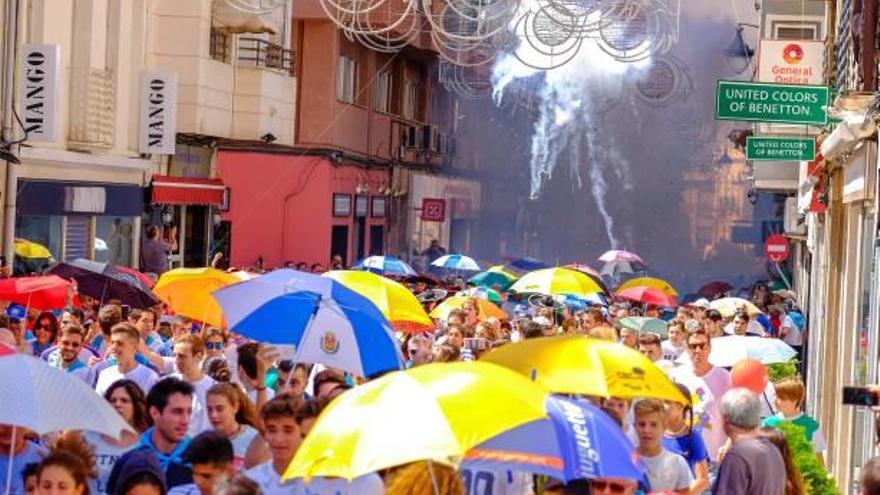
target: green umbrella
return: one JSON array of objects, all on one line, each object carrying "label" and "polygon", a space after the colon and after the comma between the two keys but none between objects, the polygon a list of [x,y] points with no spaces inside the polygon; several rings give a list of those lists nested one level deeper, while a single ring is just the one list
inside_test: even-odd
[{"label": "green umbrella", "polygon": [[502,303],[501,295],[496,290],[486,287],[481,286],[479,287],[472,287],[459,293],[458,295],[474,297],[487,300],[498,305]]},{"label": "green umbrella", "polygon": [[617,325],[620,327],[631,329],[641,333],[654,333],[659,335],[663,338],[667,338],[668,334],[667,323],[663,320],[657,318],[641,317],[626,317],[617,321]]},{"label": "green umbrella", "polygon": [[503,290],[506,290],[519,278],[501,265],[497,265],[492,267],[485,271],[477,274],[467,281],[474,285],[484,287],[493,287],[497,285]]}]

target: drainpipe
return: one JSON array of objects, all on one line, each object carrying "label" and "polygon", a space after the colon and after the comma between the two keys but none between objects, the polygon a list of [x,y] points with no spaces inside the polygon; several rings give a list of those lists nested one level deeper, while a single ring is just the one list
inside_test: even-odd
[{"label": "drainpipe", "polygon": [[[19,32],[20,21],[19,16],[20,0],[11,0],[6,3],[4,20],[5,52],[3,59],[2,128],[2,137],[5,142],[16,141],[17,132],[13,124],[13,112],[15,85],[17,70],[17,48],[23,40],[23,33]],[[3,254],[11,270],[14,259],[14,242],[17,196],[18,166],[6,161],[6,180],[4,210]]]}]

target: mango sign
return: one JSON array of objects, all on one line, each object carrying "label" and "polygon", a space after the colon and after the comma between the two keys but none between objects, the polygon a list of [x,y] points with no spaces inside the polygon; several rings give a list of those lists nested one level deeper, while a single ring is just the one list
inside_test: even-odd
[{"label": "mango sign", "polygon": [[758,81],[781,84],[818,85],[823,83],[823,69],[825,48],[822,42],[807,40],[762,40],[760,44],[759,56]]}]

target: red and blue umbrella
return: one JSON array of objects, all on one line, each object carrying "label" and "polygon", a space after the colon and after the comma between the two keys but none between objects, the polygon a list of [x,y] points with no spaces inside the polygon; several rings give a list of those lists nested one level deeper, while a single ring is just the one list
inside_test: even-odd
[{"label": "red and blue umbrella", "polygon": [[634,446],[613,419],[596,407],[584,400],[576,400],[550,395],[545,402],[548,417],[527,423],[496,436],[478,445],[467,453],[463,462],[462,471],[521,471],[544,475],[566,481],[577,479],[618,478],[635,480],[643,483],[646,477],[644,467],[634,459]]},{"label": "red and blue umbrella", "polygon": [[393,256],[371,256],[356,263],[353,267],[353,269],[370,271],[385,276],[396,276],[400,277],[417,276],[418,274],[409,264]]}]

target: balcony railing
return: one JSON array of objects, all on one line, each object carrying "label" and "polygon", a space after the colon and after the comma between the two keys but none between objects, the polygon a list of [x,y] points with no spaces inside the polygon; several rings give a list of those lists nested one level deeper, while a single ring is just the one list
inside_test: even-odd
[{"label": "balcony railing", "polygon": [[213,60],[215,60],[226,63],[230,62],[230,35],[227,31],[213,27],[210,29],[210,55]]},{"label": "balcony railing", "polygon": [[114,75],[111,71],[91,68],[73,68],[71,72],[71,84],[69,130],[69,140],[74,143],[79,143],[92,147],[113,147],[115,134],[115,113],[116,83]]},{"label": "balcony railing", "polygon": [[282,71],[292,76],[294,73],[294,52],[281,46],[259,38],[247,37],[238,37],[238,60],[241,65],[249,65],[257,67],[263,67]]}]

